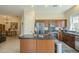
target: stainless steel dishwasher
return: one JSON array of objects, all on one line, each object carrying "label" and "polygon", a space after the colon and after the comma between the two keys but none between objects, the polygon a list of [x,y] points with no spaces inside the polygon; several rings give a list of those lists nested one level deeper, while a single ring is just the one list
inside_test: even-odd
[{"label": "stainless steel dishwasher", "polygon": [[75,47],[78,51],[79,49],[79,36],[75,36]]}]

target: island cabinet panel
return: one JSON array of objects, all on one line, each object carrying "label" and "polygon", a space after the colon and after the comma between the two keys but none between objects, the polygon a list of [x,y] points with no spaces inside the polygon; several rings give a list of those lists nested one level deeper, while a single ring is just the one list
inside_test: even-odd
[{"label": "island cabinet panel", "polygon": [[33,39],[35,40],[31,39],[21,39],[20,42],[20,52],[23,53],[54,53],[55,52],[55,48],[54,41],[52,40],[45,40]]},{"label": "island cabinet panel", "polygon": [[20,40],[20,52],[23,53],[32,53],[36,52],[36,40],[30,39],[24,39]]},{"label": "island cabinet panel", "polygon": [[37,42],[36,50],[37,48],[37,53],[54,53],[55,49],[54,45],[54,41],[52,40],[37,40],[36,44]]}]

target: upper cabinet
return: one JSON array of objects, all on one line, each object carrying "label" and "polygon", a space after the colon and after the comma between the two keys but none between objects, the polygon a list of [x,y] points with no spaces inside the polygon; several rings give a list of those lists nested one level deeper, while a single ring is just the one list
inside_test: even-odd
[{"label": "upper cabinet", "polygon": [[54,26],[61,27],[66,27],[67,25],[67,20],[65,19],[61,20],[63,19],[51,20],[39,20],[41,19],[37,20],[36,19],[35,24],[36,22],[43,23],[46,25],[44,26],[49,26],[49,24],[53,24]]}]

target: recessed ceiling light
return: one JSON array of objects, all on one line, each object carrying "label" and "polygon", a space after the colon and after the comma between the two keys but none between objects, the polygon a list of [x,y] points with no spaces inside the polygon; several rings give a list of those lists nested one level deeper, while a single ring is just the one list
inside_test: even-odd
[{"label": "recessed ceiling light", "polygon": [[59,7],[62,7],[62,5],[59,5]]},{"label": "recessed ceiling light", "polygon": [[53,5],[53,7],[62,7],[62,5]]},{"label": "recessed ceiling light", "polygon": [[53,5],[53,7],[58,7],[58,5]]},{"label": "recessed ceiling light", "polygon": [[2,16],[6,18],[8,16]]},{"label": "recessed ceiling light", "polygon": [[32,5],[32,9],[34,6],[35,5]]},{"label": "recessed ceiling light", "polygon": [[49,5],[45,5],[46,9],[48,6]]}]

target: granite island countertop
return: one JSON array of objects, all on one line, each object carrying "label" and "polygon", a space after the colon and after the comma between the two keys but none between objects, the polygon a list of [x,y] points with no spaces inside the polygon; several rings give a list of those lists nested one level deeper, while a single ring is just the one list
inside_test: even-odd
[{"label": "granite island countertop", "polygon": [[33,39],[44,40],[49,40],[53,38],[50,38],[50,36],[39,37],[32,35],[26,34],[28,35],[23,35],[19,36],[19,39],[31,39],[35,40]]},{"label": "granite island countertop", "polygon": [[33,35],[29,34],[22,34],[24,35],[20,35],[19,38],[20,39],[33,39],[35,37]]}]

